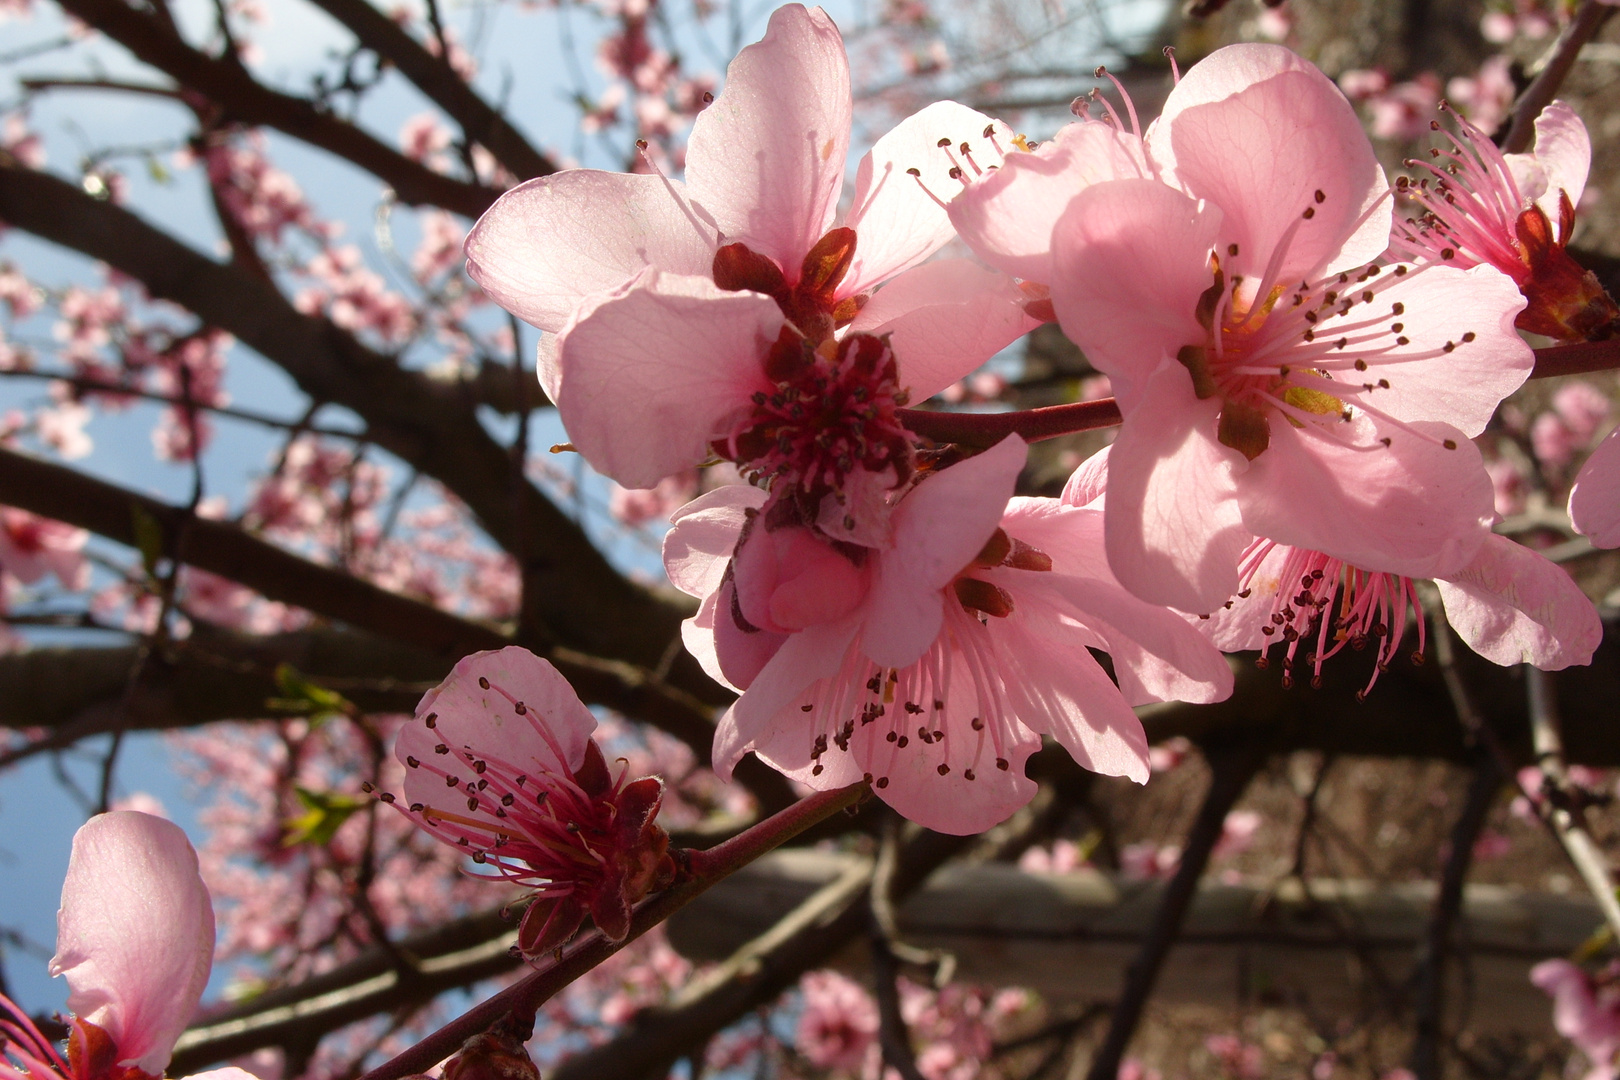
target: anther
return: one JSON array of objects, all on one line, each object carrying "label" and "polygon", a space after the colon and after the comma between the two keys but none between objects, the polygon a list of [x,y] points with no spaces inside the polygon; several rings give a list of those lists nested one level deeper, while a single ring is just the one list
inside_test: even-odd
[{"label": "anther", "polygon": [[1453,450],[1457,449],[1457,444],[1455,440],[1449,439],[1445,439],[1442,444],[1446,450]]},{"label": "anther", "polygon": [[937,768],[938,775],[943,776],[948,775],[950,771],[950,768],[948,764],[941,762]]},{"label": "anther", "polygon": [[492,687],[487,677],[480,676],[478,682],[481,689],[488,690]]},{"label": "anther", "polygon": [[437,713],[429,713],[424,719],[424,723],[427,728],[432,729],[436,727],[437,718]]}]

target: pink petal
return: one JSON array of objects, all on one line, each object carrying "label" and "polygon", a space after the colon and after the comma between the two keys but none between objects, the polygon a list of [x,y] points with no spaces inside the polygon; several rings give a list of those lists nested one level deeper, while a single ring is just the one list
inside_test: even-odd
[{"label": "pink petal", "polygon": [[715,772],[728,781],[737,761],[760,739],[765,737],[779,716],[791,719],[788,709],[801,703],[796,698],[818,680],[837,672],[859,627],[859,620],[852,618],[841,623],[817,625],[790,636],[738,700],[723,716],[717,728],[712,754]]},{"label": "pink petal", "polygon": [[214,919],[209,894],[200,877],[197,858],[183,831],[172,823],[137,811],[118,811],[95,816],[76,832],[58,915],[57,949],[49,968],[51,976],[66,976],[70,989],[67,1007],[77,1016],[108,1031],[118,1048],[118,1062],[161,1076],[170,1059],[174,1043],[195,1012],[210,973],[214,941]]},{"label": "pink petal", "polygon": [[[1255,533],[1285,544],[1323,552],[1359,567],[1411,577],[1445,576],[1473,559],[1495,516],[1492,488],[1477,447],[1454,428],[1422,422],[1403,429],[1379,425],[1362,414],[1333,428],[1346,442],[1322,434],[1314,425],[1299,430],[1277,417],[1271,421],[1270,447],[1255,458],[1236,485],[1244,524]],[[1380,437],[1391,439],[1389,448],[1376,448]],[[1457,447],[1447,450],[1440,443],[1448,437]]]},{"label": "pink petal", "polygon": [[1218,245],[1238,244],[1243,274],[1260,275],[1282,236],[1309,208],[1314,214],[1295,234],[1281,268],[1280,280],[1307,278],[1360,265],[1380,256],[1387,246],[1392,213],[1387,201],[1361,221],[1364,213],[1384,197],[1388,185],[1355,111],[1330,79],[1288,49],[1262,43],[1224,47],[1191,68],[1171,93],[1149,139],[1150,153],[1165,171],[1166,179],[1195,197],[1211,200],[1225,212]]},{"label": "pink petal", "polygon": [[[1451,425],[1471,437],[1482,432],[1502,399],[1522,385],[1534,365],[1534,354],[1513,326],[1525,302],[1514,281],[1487,264],[1464,270],[1440,266],[1426,267],[1381,290],[1373,304],[1392,323],[1399,322],[1410,345],[1393,347],[1388,354],[1367,354],[1368,369],[1362,378],[1369,382],[1385,378],[1391,385],[1368,393],[1369,405],[1405,421],[1434,421]],[[1449,343],[1455,346],[1449,354],[1435,355]],[[1387,347],[1391,339],[1380,334],[1379,342]]]},{"label": "pink petal", "polygon": [[864,569],[808,528],[793,526],[777,529],[755,528],[739,543],[732,563],[733,579],[740,609],[750,625],[780,633],[793,633],[812,625],[840,620],[850,614],[865,598],[868,576]]},{"label": "pink petal", "polygon": [[950,216],[959,234],[975,254],[996,268],[1022,279],[1051,284],[1058,275],[1051,262],[1052,230],[1074,196],[1091,185],[1117,179],[1150,177],[1140,138],[1098,121],[1066,125],[1051,139],[1030,152],[1010,151],[999,170],[973,182],[950,202]]},{"label": "pink petal", "polygon": [[726,243],[740,242],[775,260],[794,281],[805,255],[832,224],[846,164],[852,111],[848,63],[840,34],[826,12],[791,3],[774,11],[763,40],[741,50],[730,64],[722,93],[696,118],[688,144],[686,183],[695,200],[711,213]]},{"label": "pink petal", "polygon": [[[995,126],[999,145],[1010,145],[1012,133],[983,114],[953,101],[933,103],[903,121],[879,139],[859,165],[853,206],[844,224],[856,229],[858,241],[853,261],[839,295],[860,293],[926,259],[956,235],[944,204],[962,185],[948,175],[953,167],[969,168],[959,147],[966,142],[975,160],[992,163],[1000,159],[994,143],[983,135],[987,127]],[[937,145],[942,138],[951,140],[949,152]],[[917,169],[918,176],[908,174],[907,169]]]},{"label": "pink petal", "polygon": [[789,638],[788,634],[761,629],[745,630],[736,619],[738,602],[735,584],[727,581],[716,594],[712,618],[716,661],[726,684],[741,689],[747,689]]},{"label": "pink petal", "polygon": [[183,1078],[181,1080],[261,1080],[255,1075],[235,1066],[227,1066],[221,1068],[210,1070]]},{"label": "pink petal", "polygon": [[942,622],[943,589],[971,562],[996,530],[1028,452],[1024,441],[1012,435],[985,452],[950,467],[921,482],[900,503],[894,514],[894,549],[880,554],[868,602],[863,647],[871,661],[885,667],[903,667],[915,662],[939,635]]},{"label": "pink petal", "polygon": [[598,471],[631,488],[651,488],[666,476],[699,463],[709,455],[709,441],[724,434],[728,423],[748,413],[752,393],[773,389],[763,372],[762,359],[783,325],[782,313],[774,301],[758,293],[722,291],[709,278],[671,275],[648,268],[621,289],[585,303],[561,335],[558,414],[576,447]]},{"label": "pink petal", "polygon": [[1237,590],[1237,557],[1252,538],[1240,517],[1233,474],[1242,464],[1242,455],[1218,443],[1214,437],[1220,402],[1196,400],[1187,370],[1174,360],[1165,360],[1147,383],[1138,407],[1127,415],[1110,452],[1108,506],[1104,525],[1109,565],[1122,585],[1143,600],[1194,612],[1211,611]]},{"label": "pink petal", "polygon": [[1534,124],[1536,135],[1532,153],[1504,155],[1523,196],[1539,205],[1553,222],[1559,219],[1560,192],[1567,193],[1571,204],[1578,207],[1583,193],[1591,162],[1591,141],[1583,122],[1567,103],[1557,99],[1542,110]]},{"label": "pink petal", "polygon": [[561,379],[558,337],[553,333],[544,333],[537,344],[536,362],[537,378],[549,401],[555,404]]},{"label": "pink petal", "polygon": [[1595,546],[1601,548],[1620,547],[1620,429],[1609,435],[1589,457],[1580,470],[1569,497],[1568,509],[1575,531],[1588,537]]},{"label": "pink petal", "polygon": [[[1002,524],[1008,534],[1046,553],[1054,560],[1050,578],[1040,577],[1030,583],[1050,588],[1074,608],[1066,614],[1097,634],[1112,659],[1125,701],[1133,706],[1153,701],[1177,700],[1203,702],[1222,700],[1232,692],[1232,673],[1223,656],[1186,619],[1162,606],[1141,601],[1117,584],[1104,556],[1104,516],[1101,512],[1065,506],[1052,499],[1015,498],[1010,502]],[[1014,596],[1021,594],[1014,582],[1027,572],[999,569],[988,574],[988,581],[1003,583]]]},{"label": "pink petal", "polygon": [[1029,298],[1010,278],[965,259],[944,259],[911,269],[880,289],[852,323],[850,331],[890,336],[903,386],[910,389],[912,402],[921,402],[963,378],[1003,348],[1041,324],[1024,311]]},{"label": "pink petal", "polygon": [[1001,652],[1016,669],[1005,681],[1017,715],[1028,726],[1055,738],[1083,768],[1105,775],[1126,777],[1145,784],[1150,772],[1147,741],[1141,723],[1096,661],[1083,649],[1057,647],[1063,636],[1058,621],[1030,618],[1018,644]]},{"label": "pink petal", "polygon": [[682,644],[707,674],[717,682],[740,693],[742,689],[731,682],[726,676],[719,662],[716,620],[720,595],[718,591],[704,596],[697,613],[681,623]]},{"label": "pink petal", "polygon": [[1064,332],[1098,368],[1110,376],[1122,409],[1130,410],[1148,378],[1166,357],[1174,357],[1182,346],[1203,342],[1209,334],[1196,320],[1197,301],[1213,280],[1208,258],[1221,226],[1221,210],[1211,206],[1201,207],[1182,193],[1153,180],[1122,180],[1090,187],[1072,201],[1052,232],[1053,260],[1052,301]]},{"label": "pink petal", "polygon": [[1246,588],[1248,595],[1235,594],[1225,603],[1213,609],[1207,619],[1197,619],[1192,624],[1222,652],[1233,652],[1264,649],[1274,641],[1274,637],[1264,634],[1261,627],[1271,627],[1271,614],[1281,582],[1281,572],[1292,548],[1285,545],[1272,545],[1251,577]]},{"label": "pink petal", "polygon": [[[437,745],[451,746],[453,754],[437,758],[461,766],[459,752],[464,746],[495,755],[524,769],[530,766],[556,773],[579,769],[597,722],[567,681],[551,664],[518,645],[501,649],[472,654],[459,661],[445,681],[424,695],[415,712],[420,721],[401,728],[394,753],[399,760],[435,761]],[[455,788],[447,788],[440,776],[409,767],[405,775],[405,802],[422,804],[464,814],[466,797]]]},{"label": "pink petal", "polygon": [[1475,652],[1502,666],[1527,663],[1547,671],[1588,664],[1603,635],[1603,626],[1592,603],[1562,568],[1505,536],[1490,535],[1471,564],[1437,582],[1449,622]]},{"label": "pink petal", "polygon": [[1068,506],[1104,509],[1107,482],[1107,464],[1110,447],[1106,446],[1081,463],[1066,483],[1060,500]]},{"label": "pink petal", "polygon": [[477,223],[466,240],[469,276],[501,306],[543,330],[558,331],[586,296],[616,288],[649,265],[677,274],[704,274],[710,271],[715,247],[712,227],[706,239],[680,202],[680,185],[667,185],[661,177],[579,169],[532,180],[502,195]]},{"label": "pink petal", "polygon": [[767,497],[764,491],[751,485],[729,484],[701,495],[671,515],[671,528],[664,538],[662,548],[665,570],[674,586],[692,597],[705,597],[718,589],[749,511],[763,505]]}]

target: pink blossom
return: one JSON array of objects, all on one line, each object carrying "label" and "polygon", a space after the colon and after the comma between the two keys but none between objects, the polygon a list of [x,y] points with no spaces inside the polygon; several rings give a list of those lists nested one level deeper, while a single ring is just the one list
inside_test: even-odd
[{"label": "pink blossom", "polygon": [[389,793],[380,796],[430,835],[467,853],[489,878],[530,887],[535,895],[520,924],[518,943],[525,955],[538,956],[568,941],[588,913],[604,935],[618,942],[628,933],[631,906],[650,890],[667,884],[673,875],[666,833],[654,824],[662,795],[662,781],[652,776],[628,782],[624,771],[615,779],[591,734],[597,721],[553,666],[518,646],[464,657],[444,682],[427,693],[417,707],[418,721],[402,728],[394,753],[406,767],[403,805]]},{"label": "pink blossom", "polygon": [[803,1005],[796,1031],[795,1048],[816,1067],[822,1069],[859,1069],[865,1064],[869,1051],[875,1044],[879,1026],[877,1007],[866,990],[846,977],[833,971],[813,971],[803,976],[800,983]]},{"label": "pink blossom", "polygon": [[[1017,437],[917,483],[893,508],[888,542],[873,549],[834,545],[762,493],[745,487],[713,491],[677,515],[665,542],[665,563],[672,582],[704,603],[683,628],[686,645],[712,675],[747,690],[721,721],[715,744],[716,767],[724,776],[749,749],[792,778],[824,790],[868,778],[880,796],[905,815],[934,829],[956,833],[977,832],[1005,818],[1034,794],[1022,764],[1048,732],[1087,769],[1144,781],[1148,748],[1131,706],[1155,699],[1216,700],[1230,692],[1230,669],[1176,615],[1133,599],[1115,581],[1102,555],[1102,512],[1047,499],[1007,499],[1026,452]],[[1092,660],[1086,647],[1104,649],[1114,658],[1118,689]]]},{"label": "pink blossom", "polygon": [[1440,87],[1438,78],[1431,72],[1423,72],[1412,80],[1394,84],[1367,97],[1365,101],[1371,115],[1371,129],[1374,136],[1382,139],[1408,141],[1421,136],[1440,100]]},{"label": "pink blossom", "polygon": [[89,535],[86,530],[41,517],[20,509],[0,506],[0,569],[25,584],[36,584],[47,574],[53,574],[64,588],[74,591],[86,589],[89,583],[89,565],[82,551]]},{"label": "pink blossom", "polygon": [[1531,970],[1530,980],[1554,998],[1554,1025],[1559,1033],[1573,1042],[1588,1059],[1591,1069],[1585,1080],[1615,1080],[1620,1074],[1616,1059],[1620,1051],[1620,995],[1611,975],[1599,985],[1581,968],[1565,960],[1553,959],[1538,964]]},{"label": "pink blossom", "polygon": [[402,153],[413,160],[424,162],[441,169],[450,163],[446,152],[451,146],[453,137],[449,128],[442,124],[436,113],[428,112],[415,115],[407,119],[400,129],[399,138]]},{"label": "pink blossom", "polygon": [[[66,1006],[74,1014],[66,1061],[10,1001],[0,995],[0,1075],[10,1080],[43,1080],[52,1073],[75,1080],[148,1080],[163,1075],[177,1037],[191,1019],[210,973],[214,943],[214,921],[210,897],[199,875],[197,857],[182,831],[171,822],[136,811],[116,811],[95,816],[76,832],[58,915],[57,947],[48,970],[67,979],[70,991]],[[228,1069],[202,1075],[223,1080],[251,1080],[238,1070]]]},{"label": "pink blossom", "polygon": [[[1116,502],[1108,518],[1108,560],[1122,583],[1145,600],[1205,612],[1236,591],[1237,559],[1255,534],[1420,576],[1454,569],[1471,558],[1485,537],[1491,514],[1491,488],[1468,436],[1482,430],[1501,398],[1524,381],[1534,359],[1511,325],[1522,301],[1509,281],[1490,271],[1376,266],[1389,237],[1385,185],[1370,146],[1344,98],[1318,70],[1279,46],[1243,45],[1221,50],[1186,73],[1144,141],[1161,179],[1124,179],[1090,185],[1070,201],[1052,234],[1053,302],[1065,331],[1109,377],[1125,417],[1110,458]],[[1235,140],[1249,149],[1240,156],[1227,152]]]},{"label": "pink blossom", "polygon": [[1205,1039],[1205,1048],[1214,1056],[1221,1067],[1223,1075],[1238,1080],[1257,1080],[1264,1075],[1264,1056],[1260,1047],[1246,1041],[1235,1035],[1224,1034],[1210,1036]]},{"label": "pink blossom", "polygon": [[[1347,647],[1358,650],[1371,644],[1377,660],[1367,690],[1395,657],[1410,621],[1417,627],[1419,661],[1424,647],[1425,625],[1418,593],[1411,579],[1394,573],[1367,570],[1317,552],[1256,540],[1243,555],[1239,593],[1200,624],[1219,648],[1229,651],[1283,647],[1284,686],[1291,684],[1291,668],[1302,645],[1316,685],[1324,662]],[[1436,580],[1448,621],[1474,651],[1503,667],[1525,662],[1549,671],[1588,663],[1603,634],[1595,609],[1563,569],[1507,537],[1489,535],[1472,561]]]},{"label": "pink blossom", "polygon": [[1002,277],[960,259],[920,266],[953,236],[950,221],[932,192],[949,190],[954,162],[936,144],[984,145],[997,129],[988,118],[954,103],[932,104],[880,139],[858,168],[853,206],[841,227],[834,227],[852,120],[848,63],[839,33],[825,13],[790,4],[774,12],[764,39],[743,49],[731,65],[724,90],[696,119],[688,145],[685,185],[661,177],[576,170],[528,182],[501,198],[468,238],[469,273],[499,304],[547,332],[539,357],[540,377],[575,445],[596,468],[628,487],[645,488],[719,450],[745,454],[765,397],[811,393],[840,338],[888,335],[896,364],[891,387],[883,364],[863,376],[870,390],[898,400],[919,400],[940,391],[1036,323],[1023,310],[1027,296]]},{"label": "pink blossom", "polygon": [[1455,77],[1447,83],[1447,95],[1451,101],[1461,106],[1461,110],[1476,127],[1487,133],[1494,133],[1506,116],[1517,94],[1517,88],[1512,78],[1510,58],[1505,55],[1497,55],[1486,60],[1474,77]]},{"label": "pink blossom", "polygon": [[1479,127],[1457,116],[1458,136],[1442,131],[1451,147],[1433,151],[1437,161],[1408,160],[1408,167],[1427,171],[1417,182],[1398,178],[1397,189],[1418,205],[1417,217],[1396,217],[1391,251],[1422,262],[1443,262],[1453,267],[1493,266],[1516,281],[1528,303],[1515,322],[1520,329],[1570,342],[1611,333],[1620,312],[1592,273],[1578,265],[1567,253],[1591,158],[1591,142],[1582,122],[1567,104],[1555,100],[1537,116],[1535,150],[1525,154],[1502,154]]},{"label": "pink blossom", "polygon": [[1178,867],[1183,848],[1178,845],[1160,845],[1153,841],[1139,841],[1125,846],[1120,853],[1120,867],[1122,876],[1127,880],[1138,881],[1167,878],[1173,875]]},{"label": "pink blossom", "polygon": [[1568,510],[1575,532],[1588,536],[1595,546],[1603,548],[1620,547],[1620,430],[1616,430],[1603,440],[1583,465],[1570,492]]}]

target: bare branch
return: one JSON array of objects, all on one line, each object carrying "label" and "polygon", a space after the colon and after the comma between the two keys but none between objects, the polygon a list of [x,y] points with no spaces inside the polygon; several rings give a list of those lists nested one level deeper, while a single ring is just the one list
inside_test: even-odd
[{"label": "bare branch", "polygon": [[1453,828],[1429,926],[1414,970],[1416,1030],[1410,1065],[1418,1080],[1440,1080],[1442,1065],[1440,1054],[1444,1039],[1445,969],[1454,931],[1463,904],[1465,883],[1475,846],[1490,809],[1505,779],[1493,756],[1481,750],[1465,804]]},{"label": "bare branch", "polygon": [[1514,107],[1510,126],[1500,148],[1506,153],[1521,153],[1528,149],[1534,134],[1534,122],[1546,105],[1554,99],[1575,63],[1582,47],[1594,37],[1598,30],[1615,9],[1601,0],[1584,0],[1571,23],[1557,41],[1546,63]]},{"label": "bare branch", "polygon": [[1144,942],[1126,972],[1124,986],[1111,1016],[1109,1029],[1089,1068],[1087,1080],[1114,1080],[1165,959],[1178,936],[1208,859],[1222,831],[1226,816],[1265,760],[1265,753],[1252,746],[1239,745],[1205,749],[1212,772],[1211,780],[1193,825],[1186,839],[1177,869],[1163,893]]},{"label": "bare branch", "polygon": [[501,165],[522,181],[556,172],[556,165],[532,146],[498,111],[489,105],[450,66],[442,56],[434,56],[398,24],[366,0],[312,0],[315,4],[352,31],[361,44],[392,64],[459,124],[467,141],[485,146]]},{"label": "bare branch", "polygon": [[62,8],[124,46],[140,60],[166,73],[180,85],[215,102],[228,120],[271,127],[342,157],[384,181],[408,205],[436,205],[474,219],[498,197],[501,190],[445,176],[406,156],[307,99],[285,94],[262,85],[233,57],[215,58],[190,46],[169,25],[119,0],[58,0]]}]

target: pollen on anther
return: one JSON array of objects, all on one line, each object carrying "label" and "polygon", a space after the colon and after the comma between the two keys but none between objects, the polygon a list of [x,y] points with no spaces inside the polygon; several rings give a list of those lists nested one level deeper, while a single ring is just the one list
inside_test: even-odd
[{"label": "pollen on anther", "polygon": [[1325,202],[1326,196],[1322,190],[1319,189],[1314,192],[1314,199],[1317,204],[1321,204]]},{"label": "pollen on anther", "polygon": [[948,775],[950,771],[950,768],[948,764],[943,762],[938,765],[937,769],[938,775],[943,776]]},{"label": "pollen on anther", "polygon": [[1302,217],[1307,220],[1314,218],[1315,212],[1314,207],[1307,207],[1303,212]]},{"label": "pollen on anther", "polygon": [[480,676],[478,682],[481,689],[488,690],[492,687],[487,677]]},{"label": "pollen on anther", "polygon": [[907,174],[914,177],[920,177],[921,174],[919,169],[915,167],[911,167],[906,170]]},{"label": "pollen on anther", "polygon": [[1007,759],[998,757],[995,762],[998,769],[1002,771],[1006,771],[1010,770],[1010,764]]},{"label": "pollen on anther", "polygon": [[880,790],[887,788],[889,784],[889,777],[878,777],[873,786]]},{"label": "pollen on anther", "polygon": [[951,146],[953,141],[950,137],[943,137],[938,140],[936,145],[940,148],[947,148]]},{"label": "pollen on anther", "polygon": [[1445,439],[1442,444],[1446,450],[1453,450],[1457,449],[1457,444],[1455,440],[1449,439]]}]

